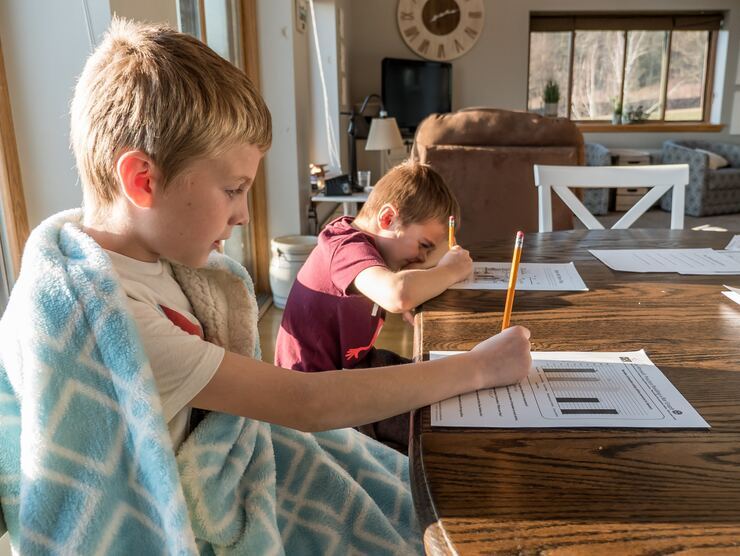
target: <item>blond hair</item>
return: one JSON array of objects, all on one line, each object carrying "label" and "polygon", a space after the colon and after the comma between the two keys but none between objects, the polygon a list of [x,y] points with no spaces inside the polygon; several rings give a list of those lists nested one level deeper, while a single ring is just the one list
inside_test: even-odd
[{"label": "blond hair", "polygon": [[71,142],[83,187],[85,206],[99,213],[111,205],[120,194],[116,174],[116,158],[125,150],[141,150],[153,159],[163,176],[163,189],[193,158],[210,156],[238,143],[253,144],[265,152],[271,144],[271,115],[260,94],[244,73],[197,39],[162,25],[145,24],[114,18],[103,41],[88,60],[76,86],[71,108]]},{"label": "blond hair", "polygon": [[411,161],[407,161],[394,167],[378,181],[368,199],[358,214],[359,219],[372,219],[386,203],[395,207],[402,224],[407,225],[434,220],[446,223],[450,215],[460,221],[460,208],[456,199],[441,176],[429,165]]}]

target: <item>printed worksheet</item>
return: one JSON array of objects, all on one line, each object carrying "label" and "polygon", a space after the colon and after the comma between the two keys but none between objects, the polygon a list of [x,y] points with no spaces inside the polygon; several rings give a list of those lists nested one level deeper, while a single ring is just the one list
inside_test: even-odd
[{"label": "printed worksheet", "polygon": [[[625,428],[710,428],[708,424],[642,351],[634,352],[532,352],[533,366],[528,376],[518,384],[476,391],[442,401],[431,406],[431,425],[439,427],[527,428],[590,427]],[[430,352],[430,359],[436,359],[459,352],[438,352]]]},{"label": "printed worksheet", "polygon": [[[542,291],[588,291],[588,288],[583,281],[574,264],[570,263],[521,263],[517,275],[516,290]],[[473,275],[468,279],[451,286],[451,289],[507,290],[511,266],[511,262],[473,262]]]},{"label": "printed worksheet", "polygon": [[590,253],[614,270],[632,272],[676,272],[684,274],[740,274],[740,258],[735,258],[731,252],[716,251],[710,248],[700,248],[698,249],[628,249],[606,250],[590,250]]},{"label": "printed worksheet", "polygon": [[734,236],[725,248],[725,250],[732,251],[740,251],[740,235],[734,235]]}]

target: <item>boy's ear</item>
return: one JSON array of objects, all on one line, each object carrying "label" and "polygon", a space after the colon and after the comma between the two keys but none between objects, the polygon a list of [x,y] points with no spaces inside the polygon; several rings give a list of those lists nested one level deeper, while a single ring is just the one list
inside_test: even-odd
[{"label": "boy's ear", "polygon": [[398,217],[397,209],[392,204],[385,204],[380,209],[377,216],[378,226],[383,230],[392,230],[397,221]]},{"label": "boy's ear", "polygon": [[129,201],[139,208],[151,208],[153,203],[154,191],[157,184],[157,173],[156,166],[151,158],[144,152],[137,150],[123,152],[117,162],[117,174],[122,188],[122,192]]}]

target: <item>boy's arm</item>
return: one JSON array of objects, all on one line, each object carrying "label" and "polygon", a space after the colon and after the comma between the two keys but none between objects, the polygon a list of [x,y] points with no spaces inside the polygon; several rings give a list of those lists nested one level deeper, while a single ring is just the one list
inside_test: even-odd
[{"label": "boy's arm", "polygon": [[423,363],[377,368],[309,373],[282,369],[254,359],[228,352],[211,381],[191,402],[190,406],[248,417],[309,432],[360,425],[397,415],[468,391],[518,382],[529,372],[531,361],[528,329],[515,326],[481,343],[469,352]]},{"label": "boy's arm", "polygon": [[403,313],[442,293],[450,286],[465,279],[472,271],[472,261],[467,250],[456,246],[444,254],[436,266],[428,269],[406,269],[394,272],[386,267],[374,266],[361,271],[354,280],[354,285],[358,291],[386,310],[392,313]]}]

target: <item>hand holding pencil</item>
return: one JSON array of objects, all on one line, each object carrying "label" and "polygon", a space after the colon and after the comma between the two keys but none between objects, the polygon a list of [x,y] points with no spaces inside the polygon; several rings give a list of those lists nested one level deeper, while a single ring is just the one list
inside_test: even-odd
[{"label": "hand holding pencil", "polygon": [[472,272],[473,265],[469,252],[458,245],[455,238],[456,224],[455,216],[451,215],[448,221],[448,250],[441,258],[437,266],[443,267],[447,267],[453,271],[453,281],[450,283],[456,283],[465,280]]}]

